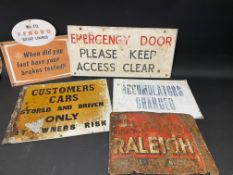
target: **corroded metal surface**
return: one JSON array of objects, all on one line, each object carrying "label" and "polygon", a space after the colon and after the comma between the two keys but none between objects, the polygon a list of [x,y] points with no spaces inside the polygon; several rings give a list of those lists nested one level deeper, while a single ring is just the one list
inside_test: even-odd
[{"label": "corroded metal surface", "polygon": [[122,174],[143,173],[141,174],[172,174],[183,175],[204,174],[219,175],[218,170],[212,157],[208,150],[208,149],[192,116],[183,114],[157,113],[135,112],[129,112],[127,113],[111,113],[110,122],[109,166],[109,172],[111,175]]},{"label": "corroded metal surface", "polygon": [[43,84],[39,85],[25,86],[21,92],[15,110],[12,115],[3,143],[16,143],[33,141],[57,138],[94,133],[109,131],[109,117],[111,110],[111,106],[107,84],[106,80],[102,79],[102,80],[79,81],[73,82],[59,83]]}]

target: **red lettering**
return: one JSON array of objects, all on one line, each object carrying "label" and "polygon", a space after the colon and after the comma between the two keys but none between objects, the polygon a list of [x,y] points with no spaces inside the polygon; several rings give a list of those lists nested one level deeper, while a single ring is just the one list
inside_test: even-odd
[{"label": "red lettering", "polygon": [[128,43],[130,36],[128,36],[127,38],[126,36],[125,44],[128,45]]},{"label": "red lettering", "polygon": [[76,37],[75,39],[75,34],[71,34],[70,37],[71,43],[75,44],[76,42],[75,41]]},{"label": "red lettering", "polygon": [[90,34],[89,35],[89,44],[94,44],[94,35]]},{"label": "red lettering", "polygon": [[154,45],[156,45],[156,37],[152,36],[149,38],[149,44],[153,46]]},{"label": "red lettering", "polygon": [[83,34],[83,42],[84,44],[88,44],[87,38],[87,34]]},{"label": "red lettering", "polygon": [[165,38],[162,36],[160,36],[157,40],[158,47],[159,46],[163,46],[165,43]]},{"label": "red lettering", "polygon": [[151,45],[149,46],[154,46],[156,45],[161,47],[162,46],[166,44],[170,44],[168,45],[171,46],[172,38],[173,37],[168,36],[164,37],[166,36],[157,36],[159,37],[151,36],[141,36],[140,39],[140,45],[142,46]]},{"label": "red lettering", "polygon": [[86,34],[77,34],[71,33],[69,37],[72,44],[78,44],[79,42],[83,42],[84,44],[88,44],[105,45],[118,45],[116,44],[128,45],[129,40],[130,38],[130,34],[129,36],[119,35],[115,35],[97,34],[95,35],[90,33]]},{"label": "red lettering", "polygon": [[109,44],[115,45],[116,41],[117,40],[119,36],[115,37],[116,36],[109,36]]},{"label": "red lettering", "polygon": [[147,37],[145,36],[141,36],[140,39],[140,45],[144,46],[145,44],[146,46],[147,41]]},{"label": "red lettering", "polygon": [[107,39],[107,35],[103,35],[102,38],[104,46],[105,45],[107,45],[108,44]]},{"label": "red lettering", "polygon": [[96,44],[101,44],[101,40],[97,38],[101,37],[102,36],[98,34],[97,36],[96,34],[95,40]]},{"label": "red lettering", "polygon": [[172,37],[166,37],[166,44],[169,44],[171,47]]}]

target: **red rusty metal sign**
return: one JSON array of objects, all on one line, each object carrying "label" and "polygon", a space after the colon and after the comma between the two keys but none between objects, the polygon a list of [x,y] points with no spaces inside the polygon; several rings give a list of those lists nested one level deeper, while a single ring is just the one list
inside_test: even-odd
[{"label": "red rusty metal sign", "polygon": [[109,173],[113,175],[120,174],[130,174],[134,173],[153,174],[204,174],[219,175],[218,170],[212,157],[208,150],[208,149],[192,116],[184,114],[158,113],[136,112],[130,112],[126,113],[111,113],[110,122],[109,166]]}]

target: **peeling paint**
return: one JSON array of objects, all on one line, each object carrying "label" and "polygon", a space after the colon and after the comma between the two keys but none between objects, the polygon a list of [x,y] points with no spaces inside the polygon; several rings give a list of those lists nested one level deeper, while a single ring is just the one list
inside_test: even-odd
[{"label": "peeling paint", "polygon": [[37,85],[25,86],[21,92],[14,111],[11,117],[11,119],[2,143],[4,144],[9,143],[18,143],[65,137],[87,134],[102,132],[105,132],[109,130],[109,116],[111,111],[111,104],[106,80],[104,78],[99,80],[91,80],[60,83],[56,83]]},{"label": "peeling paint", "polygon": [[39,119],[38,121],[29,123],[26,123],[25,126],[35,133],[37,133],[41,132],[41,128],[43,124],[43,119]]},{"label": "peeling paint", "polygon": [[108,170],[111,175],[140,173],[141,174],[184,174],[188,175],[199,174],[205,174],[218,175],[219,173],[215,163],[204,141],[192,116],[184,114],[137,112],[124,112],[120,113],[111,113],[110,122],[109,145],[109,163]]}]

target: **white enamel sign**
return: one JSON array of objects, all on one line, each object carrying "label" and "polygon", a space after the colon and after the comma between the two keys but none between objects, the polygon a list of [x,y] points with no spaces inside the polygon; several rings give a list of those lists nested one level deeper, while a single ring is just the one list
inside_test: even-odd
[{"label": "white enamel sign", "polygon": [[154,112],[164,113],[162,112],[171,113],[183,113],[192,115],[196,119],[203,118],[198,106],[186,80],[141,80],[119,79],[114,79],[113,102],[113,112],[139,111]]},{"label": "white enamel sign", "polygon": [[102,76],[107,77],[149,77],[153,78],[158,77],[169,78],[171,74],[177,34],[177,29],[147,28],[137,28],[115,27],[101,27],[79,26],[68,26],[69,51],[71,63],[71,74],[74,76]]},{"label": "white enamel sign", "polygon": [[55,40],[54,39],[56,35],[56,31],[53,25],[46,21],[38,19],[28,19],[30,20],[25,20],[20,22],[16,24],[12,30],[12,36],[16,42],[28,46],[41,46],[47,44],[53,40]]}]

